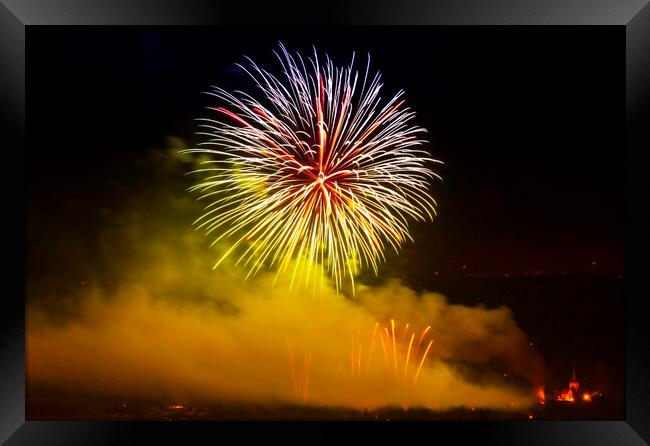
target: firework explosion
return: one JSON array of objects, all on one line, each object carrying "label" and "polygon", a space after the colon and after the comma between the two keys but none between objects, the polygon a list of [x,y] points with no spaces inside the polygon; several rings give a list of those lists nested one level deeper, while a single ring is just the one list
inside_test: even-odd
[{"label": "firework explosion", "polygon": [[354,289],[354,277],[364,268],[371,268],[376,275],[386,247],[398,250],[406,240],[412,240],[408,228],[409,219],[422,221],[434,219],[436,202],[428,191],[431,178],[441,178],[428,167],[428,163],[440,162],[421,149],[425,129],[410,125],[415,113],[404,105],[403,90],[385,102],[380,96],[382,85],[380,72],[370,76],[370,57],[363,77],[354,69],[354,53],[349,67],[337,68],[327,56],[324,64],[320,65],[317,52],[307,62],[298,54],[292,55],[280,44],[281,53],[274,52],[282,67],[282,76],[277,76],[259,67],[249,58],[247,66],[239,65],[253,80],[261,96],[257,98],[241,91],[229,92],[216,86],[209,94],[219,99],[223,105],[208,108],[217,113],[213,118],[200,118],[202,133],[210,139],[187,151],[207,155],[203,168],[193,171],[206,176],[190,190],[202,192],[200,199],[211,200],[194,224],[208,234],[218,233],[212,244],[228,239],[231,243],[214,267],[236,252],[238,261],[253,275],[264,266],[277,267],[278,273],[293,265],[293,278],[302,277],[306,282],[319,264],[334,280],[337,290],[341,287],[343,277],[350,277]]}]

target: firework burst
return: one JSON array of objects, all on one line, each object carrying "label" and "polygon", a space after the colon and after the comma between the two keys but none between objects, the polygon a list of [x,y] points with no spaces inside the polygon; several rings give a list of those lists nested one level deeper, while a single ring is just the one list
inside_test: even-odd
[{"label": "firework burst", "polygon": [[308,280],[318,264],[333,278],[338,291],[345,276],[350,278],[354,289],[354,278],[362,268],[371,268],[376,273],[388,246],[396,251],[410,239],[408,220],[433,220],[436,203],[429,192],[431,178],[440,178],[427,164],[437,162],[421,147],[426,141],[421,136],[427,130],[410,124],[416,114],[405,105],[402,90],[385,102],[380,96],[382,86],[380,73],[370,74],[370,57],[363,75],[354,68],[354,53],[349,67],[338,68],[326,55],[324,64],[320,64],[317,52],[306,61],[298,54],[292,55],[280,44],[280,52],[275,52],[282,68],[279,75],[266,71],[247,58],[247,65],[237,65],[252,78],[257,88],[257,97],[241,91],[230,92],[218,87],[207,93],[219,99],[212,118],[200,118],[201,132],[208,140],[187,151],[207,155],[204,167],[193,171],[205,175],[191,190],[202,192],[200,198],[209,200],[204,213],[195,222],[196,226],[215,236],[213,244],[223,240],[231,244],[215,265],[215,269],[227,256],[234,256],[253,275],[264,266],[282,271],[293,265],[292,284],[297,276]]}]

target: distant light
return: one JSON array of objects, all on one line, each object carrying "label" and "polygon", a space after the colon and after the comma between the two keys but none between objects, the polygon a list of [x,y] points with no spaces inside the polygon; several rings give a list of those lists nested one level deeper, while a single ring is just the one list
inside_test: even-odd
[{"label": "distant light", "polygon": [[529,414],[528,417],[529,420],[532,420],[533,419],[533,415],[531,414]]},{"label": "distant light", "polygon": [[467,267],[464,263],[462,266],[463,271],[464,269],[465,271]]},{"label": "distant light", "polygon": [[586,393],[584,394],[583,395],[583,400],[587,402],[590,402],[591,400],[592,399],[590,394]]},{"label": "distant light", "polygon": [[437,275],[435,276],[439,275],[439,273],[437,270],[435,273],[434,271],[434,275]]},{"label": "distant light", "polygon": [[596,261],[592,261],[591,264],[592,266],[596,266],[597,262]]},{"label": "distant light", "polygon": [[533,347],[531,346],[533,346],[533,342],[529,342],[529,346]]}]

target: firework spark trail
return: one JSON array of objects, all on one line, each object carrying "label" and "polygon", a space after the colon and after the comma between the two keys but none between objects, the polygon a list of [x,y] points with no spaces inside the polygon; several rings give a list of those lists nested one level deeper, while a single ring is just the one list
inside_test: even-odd
[{"label": "firework spark trail", "polygon": [[395,323],[393,319],[391,319],[391,331],[392,335],[393,353],[394,365],[395,371],[395,375],[397,375],[397,356],[396,351],[395,330]]},{"label": "firework spark trail", "polygon": [[418,343],[416,349],[419,353],[420,346],[426,334],[431,328],[431,327],[429,324],[423,331],[418,341]]},{"label": "firework spark trail", "polygon": [[[350,353],[350,362],[352,374],[354,376],[361,377],[362,362],[363,350],[362,340],[358,331],[357,330],[358,344],[357,348],[357,342],[355,342],[355,337],[353,332],[352,337]],[[369,360],[366,369],[366,373],[369,366]],[[377,322],[376,327],[379,326]],[[370,355],[372,355],[372,349]],[[374,342],[373,345],[374,348]]]},{"label": "firework spark trail", "polygon": [[418,368],[414,377],[413,384],[416,384],[418,378],[423,365],[429,351],[433,342],[433,340],[431,340],[428,345],[418,367]]},{"label": "firework spark trail", "polygon": [[293,385],[296,396],[304,401],[308,399],[309,380],[311,363],[311,354],[306,354],[303,358],[302,371],[297,368],[296,360],[293,349],[289,340],[287,339],[288,352],[291,375]]},{"label": "firework spark trail", "polygon": [[372,339],[371,344],[366,370],[366,375],[368,372],[371,364],[372,356],[374,351],[376,340],[376,336],[377,330],[379,326],[379,322],[377,322],[374,327],[371,339]]},{"label": "firework spark trail", "polygon": [[[380,339],[382,346],[386,367],[386,369],[390,372],[387,350],[386,349],[386,344],[384,340],[384,337],[382,332],[380,332]],[[386,328],[384,328],[384,332],[388,333]]]},{"label": "firework spark trail", "polygon": [[230,246],[214,265],[215,269],[226,258],[239,251],[237,263],[247,268],[249,277],[264,267],[277,267],[278,275],[296,259],[292,279],[304,275],[307,282],[313,264],[321,264],[339,289],[343,278],[349,276],[354,289],[354,276],[363,268],[370,268],[376,273],[388,246],[396,251],[410,238],[408,220],[433,220],[436,203],[428,191],[432,178],[441,178],[428,167],[429,162],[440,163],[420,147],[427,142],[419,136],[427,130],[410,124],[416,115],[405,103],[402,90],[385,102],[380,95],[383,86],[380,73],[370,75],[370,59],[363,75],[354,68],[354,54],[350,66],[339,68],[327,57],[321,65],[316,51],[307,64],[300,54],[292,55],[280,44],[281,53],[275,52],[282,67],[280,76],[260,68],[250,58],[247,65],[237,65],[252,78],[261,96],[257,98],[242,91],[229,92],[216,86],[208,93],[223,103],[211,108],[217,116],[199,119],[202,134],[210,139],[185,152],[207,154],[206,167],[193,171],[207,176],[190,189],[201,192],[200,200],[209,199],[204,214],[193,223],[208,234],[215,234],[213,244],[230,239]]},{"label": "firework spark trail", "polygon": [[411,348],[413,343],[414,337],[414,332],[411,336],[409,344],[405,362],[404,369],[404,380],[406,380],[407,376],[409,360],[411,355]]},{"label": "firework spark trail", "polygon": [[357,359],[357,373],[359,377],[361,373],[361,364],[362,350],[362,346],[363,345],[359,344],[359,347]]},{"label": "firework spark trail", "polygon": [[[423,355],[419,356],[419,345],[425,338],[431,327],[427,326],[421,333],[416,346],[416,329],[410,330],[410,324],[406,323],[401,333],[410,334],[407,338],[393,336],[398,325],[394,319],[390,319],[390,331],[387,324],[382,326],[378,321],[374,325],[370,339],[370,350],[365,367],[366,376],[369,371],[377,335],[378,335],[381,343],[387,375],[398,381],[408,382],[411,361],[418,361],[413,383],[416,383],[430,350],[433,340],[430,341]],[[350,352],[350,363],[353,376],[361,377],[363,350],[362,338],[358,330],[352,334]],[[390,346],[386,343],[392,343],[393,350],[391,355]]]},{"label": "firework spark trail", "polygon": [[409,323],[406,323],[404,327],[404,329],[402,333],[402,339],[406,338],[407,335],[409,330]]},{"label": "firework spark trail", "polygon": [[354,372],[355,372],[354,368],[355,360],[355,343],[354,334],[353,332],[351,336],[350,351],[350,368],[352,376],[354,377]]}]

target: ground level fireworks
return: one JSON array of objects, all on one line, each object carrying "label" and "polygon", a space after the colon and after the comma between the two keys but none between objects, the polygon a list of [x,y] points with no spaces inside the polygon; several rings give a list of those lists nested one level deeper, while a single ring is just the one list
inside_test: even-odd
[{"label": "ground level fireworks", "polygon": [[252,403],[244,405],[207,403],[198,401],[173,401],[132,399],[98,395],[74,393],[50,386],[39,387],[38,396],[28,396],[28,406],[27,419],[34,420],[142,420],[163,421],[182,420],[195,421],[206,420],[229,421],[252,420],[353,421],[457,421],[490,420],[494,421],[517,420],[527,421],[544,420],[610,420],[619,418],[620,409],[610,401],[605,400],[595,405],[572,407],[551,404],[546,406],[538,405],[528,410],[502,411],[467,407],[452,408],[442,411],[434,411],[424,408],[383,407],[372,410],[357,410],[344,407],[327,407],[304,404],[288,405],[265,405]]}]

